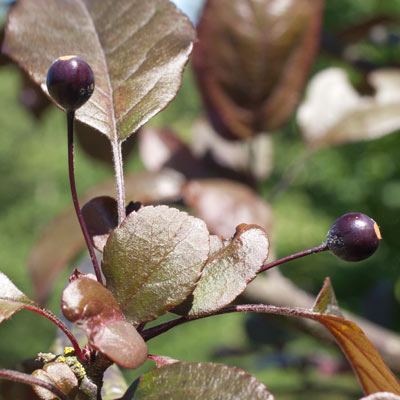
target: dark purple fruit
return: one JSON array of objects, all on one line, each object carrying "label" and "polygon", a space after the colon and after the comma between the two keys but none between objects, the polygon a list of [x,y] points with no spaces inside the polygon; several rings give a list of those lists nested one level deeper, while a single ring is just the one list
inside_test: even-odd
[{"label": "dark purple fruit", "polygon": [[94,77],[93,72],[89,65],[82,59],[77,56],[72,55],[68,56],[63,56],[55,60],[49,69],[47,76],[47,87],[50,95],[57,103],[67,111],[74,111],[83,105],[91,96],[94,90]]},{"label": "dark purple fruit", "polygon": [[377,249],[380,241],[382,237],[377,223],[367,215],[360,213],[349,213],[338,218],[331,227],[327,235],[327,245],[329,250],[334,254],[340,258],[347,261],[361,261],[371,256]]}]

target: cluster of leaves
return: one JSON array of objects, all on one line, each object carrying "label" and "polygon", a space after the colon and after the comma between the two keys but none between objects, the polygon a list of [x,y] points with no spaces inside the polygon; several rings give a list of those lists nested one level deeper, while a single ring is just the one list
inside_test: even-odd
[{"label": "cluster of leaves", "polygon": [[[204,178],[212,176],[206,155],[217,134],[213,132],[200,158],[169,131],[144,130],[141,135],[141,152],[145,163],[152,172],[123,179],[121,144],[172,100],[180,86],[182,72],[192,49],[195,33],[189,21],[167,0],[129,1],[97,1],[19,0],[10,13],[3,49],[46,91],[45,78],[51,62],[62,54],[79,54],[92,66],[96,79],[96,90],[88,103],[77,112],[77,119],[104,135],[111,145],[116,175],[116,199],[102,195],[106,187],[96,188],[97,197],[90,196],[82,211],[94,245],[103,255],[102,270],[107,282],[105,287],[91,276],[75,272],[62,296],[62,311],[65,317],[85,331],[89,347],[83,352],[64,324],[44,308],[21,293],[4,274],[0,275],[0,316],[2,321],[21,309],[27,309],[43,315],[57,324],[69,336],[84,370],[81,374],[57,357],[46,359],[30,379],[2,370],[0,377],[33,384],[39,398],[100,398],[101,382],[105,370],[114,362],[125,368],[136,368],[149,358],[157,362],[157,368],[134,382],[120,399],[172,398],[235,398],[274,399],[265,386],[240,369],[206,363],[186,363],[159,356],[149,356],[146,341],[182,323],[222,313],[250,311],[311,319],[325,326],[333,335],[352,365],[368,398],[383,399],[400,394],[400,385],[359,327],[341,315],[330,282],[326,282],[311,310],[258,305],[231,305],[264,266],[269,253],[270,209],[250,187],[227,180]],[[222,143],[214,149],[213,159],[225,153],[242,155],[242,161],[229,166],[223,159],[220,171],[240,171],[239,179],[251,184],[265,175],[245,152],[259,147],[256,135],[279,127],[287,121],[298,101],[316,50],[323,1],[298,0],[293,8],[280,9],[277,1],[255,2],[208,0],[198,29],[199,41],[194,54],[194,65],[211,123],[218,135],[246,143]],[[45,255],[43,263],[38,263],[39,251],[32,268],[37,294],[45,299],[57,273],[70,260],[82,243],[79,239],[71,246],[62,246],[58,265]],[[162,205],[125,204],[125,195],[144,204],[181,200],[200,217]],[[61,231],[73,237],[76,227],[68,223],[71,219],[68,211],[61,226],[52,226],[46,234],[54,240]],[[157,319],[169,311],[182,316],[177,319],[145,329],[146,323]],[[222,200],[225,215],[209,206]],[[160,145],[162,157],[153,157],[156,144]],[[265,41],[265,24],[271,26],[271,36]],[[324,132],[317,137],[326,142],[331,135]],[[158,170],[171,166],[181,174]],[[38,15],[42,15],[33,32],[32,22]],[[207,125],[199,130],[199,137],[211,127]],[[55,24],[55,15],[66,16]],[[270,58],[278,59],[279,63],[269,63]],[[311,129],[303,128],[307,138]],[[321,126],[313,121],[310,126]],[[346,140],[354,137],[347,133]]]}]

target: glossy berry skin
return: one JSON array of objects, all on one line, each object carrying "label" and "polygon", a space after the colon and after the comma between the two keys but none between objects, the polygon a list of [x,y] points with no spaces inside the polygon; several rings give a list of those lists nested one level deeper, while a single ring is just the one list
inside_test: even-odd
[{"label": "glossy berry skin", "polygon": [[74,111],[83,105],[91,96],[94,90],[94,77],[93,72],[89,65],[80,57],[71,55],[61,57],[55,60],[48,71],[47,78],[47,87],[50,95],[59,105],[67,111]]},{"label": "glossy berry skin", "polygon": [[328,249],[334,254],[340,258],[347,261],[360,261],[369,257],[377,250],[381,236],[378,226],[375,221],[365,214],[359,213],[349,213],[338,218],[331,227],[327,235],[327,243]]}]

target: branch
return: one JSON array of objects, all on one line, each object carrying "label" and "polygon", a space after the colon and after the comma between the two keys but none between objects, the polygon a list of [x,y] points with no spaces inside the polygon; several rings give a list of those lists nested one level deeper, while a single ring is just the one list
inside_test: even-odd
[{"label": "branch", "polygon": [[36,378],[31,375],[20,372],[15,371],[6,369],[0,369],[0,379],[11,380],[9,381],[19,382],[24,384],[28,384],[32,386],[39,386],[53,393],[58,396],[62,400],[70,400],[70,398],[54,385],[43,380]]}]

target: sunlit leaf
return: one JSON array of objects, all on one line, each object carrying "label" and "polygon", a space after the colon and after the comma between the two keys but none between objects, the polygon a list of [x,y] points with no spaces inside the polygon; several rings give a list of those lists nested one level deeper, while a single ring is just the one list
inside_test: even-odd
[{"label": "sunlit leaf", "polygon": [[222,135],[232,139],[245,139],[257,133],[270,131],[278,128],[289,118],[297,103],[314,56],[318,41],[322,7],[322,0],[291,0],[282,2],[281,0],[208,0],[198,27],[199,40],[195,46],[193,63],[203,98],[211,120],[216,130]]},{"label": "sunlit leaf", "polygon": [[228,180],[220,179],[205,179],[203,180],[194,180],[185,185],[183,192],[185,202],[195,213],[198,216],[205,221],[211,233],[220,235],[224,237],[231,237],[234,233],[237,226],[242,223],[259,225],[268,232],[272,229],[272,213],[268,204],[264,201],[253,191],[248,186]]},{"label": "sunlit leaf", "polygon": [[[35,298],[41,302],[45,302],[50,291],[61,270],[67,266],[69,262],[81,252],[85,245],[73,206],[54,218],[46,228],[30,253],[28,263],[34,286]],[[126,197],[145,204],[164,202],[175,200],[181,196],[181,188],[185,179],[179,174],[172,171],[162,171],[160,172],[142,172],[125,175]],[[87,191],[80,199],[81,205],[95,197],[106,195],[115,196],[115,183],[113,179],[96,186]]]},{"label": "sunlit leaf", "polygon": [[235,234],[232,239],[224,240],[217,236],[211,236],[210,246],[211,250],[209,259],[203,270],[202,275],[194,291],[187,302],[183,303],[188,309],[186,313],[191,317],[195,317],[210,314],[219,310],[230,303],[240,294],[244,291],[248,283],[256,277],[257,273],[268,257],[269,241],[265,231],[256,225],[247,225],[243,224],[238,226]]},{"label": "sunlit leaf", "polygon": [[77,111],[77,119],[95,128],[112,139],[124,140],[154,115],[164,108],[175,96],[180,86],[182,72],[192,48],[195,32],[189,20],[168,0],[72,0],[68,1],[56,0],[19,0],[16,6],[10,11],[3,51],[19,63],[44,90],[47,71],[53,61],[60,56],[68,54],[77,54],[86,60],[92,67],[96,82],[96,89],[89,102]]},{"label": "sunlit leaf", "polygon": [[156,207],[145,207],[136,212],[131,213],[123,222],[110,236],[104,249],[104,255],[102,269],[107,281],[107,286],[117,300],[126,317],[132,322],[137,323],[153,320],[184,301],[187,296],[192,292],[198,280],[209,253],[209,235],[204,222],[176,209],[163,206]]},{"label": "sunlit leaf", "polygon": [[260,382],[253,376],[240,369],[229,367],[220,364],[179,362],[164,367],[153,370],[142,377],[133,398],[135,400],[159,400],[163,399],[176,400],[182,400],[186,399],[197,400],[239,400],[251,399],[254,400],[273,400],[274,398],[268,391],[264,384]]},{"label": "sunlit leaf", "polygon": [[297,116],[297,120],[304,138],[309,145],[315,148],[338,144],[376,139],[400,129],[400,69],[377,70],[369,75],[369,82],[375,90],[374,96],[361,96],[351,84],[345,72],[338,68],[329,68],[318,73],[310,82],[305,100],[299,108]]},{"label": "sunlit leaf", "polygon": [[0,272],[0,323],[9,318],[14,314],[19,311],[23,309],[28,309],[36,312],[44,310],[42,306],[30,299],[16,287],[6,275]]},{"label": "sunlit leaf", "polygon": [[132,325],[126,321],[121,311],[117,302],[111,293],[100,283],[92,279],[85,277],[81,277],[70,283],[64,291],[62,297],[62,310],[65,317],[69,320],[75,323],[85,331],[92,347],[109,357],[113,361],[126,368],[136,368],[145,362],[147,355],[147,346],[140,335]]}]

